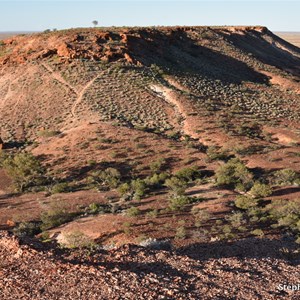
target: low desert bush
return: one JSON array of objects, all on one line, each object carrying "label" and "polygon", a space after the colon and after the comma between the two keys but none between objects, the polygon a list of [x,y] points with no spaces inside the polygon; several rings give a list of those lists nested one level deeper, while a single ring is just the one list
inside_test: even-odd
[{"label": "low desert bush", "polygon": [[187,234],[186,229],[184,226],[181,226],[177,227],[175,235],[175,239],[185,239]]},{"label": "low desert bush", "polygon": [[252,234],[259,237],[263,237],[264,235],[264,233],[262,229],[256,229],[252,231],[251,230],[251,234]]},{"label": "low desert bush", "polygon": [[269,215],[270,219],[276,222],[274,226],[286,228],[296,232],[300,233],[300,200],[295,200],[291,201],[285,200],[279,200],[277,201],[273,201],[266,207],[266,211]]},{"label": "low desert bush", "polygon": [[40,137],[52,137],[57,135],[61,133],[59,131],[49,130],[43,130],[41,131],[40,131],[36,134]]},{"label": "low desert bush", "polygon": [[157,218],[157,217],[159,213],[160,212],[156,209],[155,209],[148,211],[146,214],[147,217],[152,218]]},{"label": "low desert bush", "polygon": [[194,215],[195,221],[195,226],[198,227],[199,227],[209,220],[211,218],[211,214],[206,210],[202,209],[194,208],[192,210],[192,214]]},{"label": "low desert bush", "polygon": [[147,190],[147,185],[145,181],[146,180],[138,179],[135,179],[128,183],[128,182],[122,184],[118,187],[118,191],[123,198],[127,200],[140,200],[145,194]]},{"label": "low desert bush", "polygon": [[226,219],[231,225],[233,228],[237,228],[239,227],[244,223],[245,223],[244,217],[243,213],[237,212],[230,214]]},{"label": "low desert bush", "polygon": [[160,172],[162,173],[154,174],[151,176],[146,177],[144,181],[147,186],[152,189],[153,188],[161,188],[165,181],[170,175],[169,174],[165,172]]},{"label": "low desert bush", "polygon": [[144,181],[145,180],[138,179],[134,179],[136,180],[132,180],[130,184],[133,194],[133,199],[136,200],[140,200],[145,194],[147,186],[146,185]]}]

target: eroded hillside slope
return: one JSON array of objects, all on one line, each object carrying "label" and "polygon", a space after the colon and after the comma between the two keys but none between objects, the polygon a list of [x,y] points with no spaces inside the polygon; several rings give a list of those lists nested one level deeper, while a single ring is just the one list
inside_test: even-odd
[{"label": "eroded hillside slope", "polygon": [[[299,112],[297,90],[299,93],[299,49],[276,37],[264,27],[212,27],[184,27],[180,28],[142,28],[101,30],[95,29],[81,29],[15,37],[1,43],[0,70],[0,104],[2,113],[1,120],[2,135],[7,139],[26,137],[30,139],[36,136],[39,130],[62,130],[73,127],[81,121],[112,120],[124,126],[141,126],[148,129],[168,133],[176,131],[199,138],[205,143],[204,134],[197,134],[197,130],[203,130],[217,143],[223,138],[205,126],[205,122],[211,122],[211,116],[215,120],[232,120],[229,122],[245,122],[241,118],[250,121],[256,117],[264,122],[275,120],[294,120],[298,118]],[[278,85],[272,86],[272,79]],[[158,91],[171,91],[166,94]]]},{"label": "eroded hillside slope", "polygon": [[[299,242],[300,198],[300,133],[299,129],[300,97],[300,50],[276,36],[264,27],[166,27],[162,28],[112,28],[76,29],[14,37],[0,42],[0,120],[1,136],[5,142],[0,171],[0,227],[11,229],[18,235],[37,235],[47,241],[55,238],[63,244],[71,233],[80,240],[81,235],[100,245],[110,246],[131,243],[167,241],[178,247],[199,243],[209,243],[221,240],[237,240],[254,236],[276,238],[283,236]],[[31,175],[31,166],[35,167],[36,174]]]}]

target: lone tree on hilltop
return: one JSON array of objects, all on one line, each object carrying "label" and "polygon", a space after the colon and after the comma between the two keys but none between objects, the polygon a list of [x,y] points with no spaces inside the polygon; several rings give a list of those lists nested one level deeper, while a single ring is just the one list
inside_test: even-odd
[{"label": "lone tree on hilltop", "polygon": [[99,21],[96,20],[92,21],[92,23],[94,26],[95,28],[98,24],[98,22]]}]

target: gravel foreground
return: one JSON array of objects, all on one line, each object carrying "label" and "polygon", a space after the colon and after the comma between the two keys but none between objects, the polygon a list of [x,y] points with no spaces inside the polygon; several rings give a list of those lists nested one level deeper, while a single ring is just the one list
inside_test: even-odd
[{"label": "gravel foreground", "polygon": [[251,239],[229,244],[196,245],[171,252],[159,250],[152,250],[132,245],[126,245],[120,248],[107,251],[102,250],[92,254],[58,250],[45,248],[41,243],[21,244],[19,240],[3,231],[0,235],[0,291],[1,299],[39,299],[73,299],[199,299],[300,299],[300,291],[282,291],[278,288],[278,284],[300,284],[299,257],[284,258],[279,250],[284,242],[276,241]]}]

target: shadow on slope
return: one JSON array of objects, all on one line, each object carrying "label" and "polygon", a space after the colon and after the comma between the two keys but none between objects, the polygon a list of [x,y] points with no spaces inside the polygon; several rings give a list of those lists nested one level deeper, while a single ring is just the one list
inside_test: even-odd
[{"label": "shadow on slope", "polygon": [[272,33],[268,31],[266,36],[262,36],[262,34],[254,30],[249,32],[245,35],[241,35],[236,33],[232,33],[229,35],[224,34],[224,38],[234,45],[238,48],[247,53],[251,53],[258,59],[264,63],[275,66],[281,69],[291,73],[294,75],[300,76],[300,58],[299,58],[291,54],[294,53],[300,55],[300,49],[297,47],[292,45],[278,37]]},{"label": "shadow on slope", "polygon": [[206,47],[198,45],[196,41],[189,37],[187,33],[181,30],[173,31],[168,35],[161,31],[155,30],[151,31],[140,31],[141,37],[129,36],[128,45],[130,51],[136,59],[147,65],[155,64],[163,69],[169,69],[181,72],[188,72],[192,75],[200,75],[212,80],[219,80],[226,83],[240,83],[244,81],[251,81],[257,83],[268,83],[268,77],[255,71],[244,63],[231,57],[212,50]]},{"label": "shadow on slope", "polygon": [[210,243],[198,243],[177,249],[176,253],[182,255],[186,255],[193,259],[204,261],[204,260],[235,257],[240,259],[251,258],[261,259],[274,258],[286,260],[292,264],[300,265],[300,253],[296,251],[300,249],[298,245],[288,238],[282,239],[282,240],[262,238],[249,238],[232,242],[227,242],[221,241]]}]

